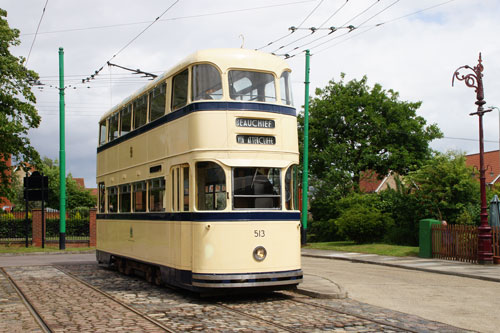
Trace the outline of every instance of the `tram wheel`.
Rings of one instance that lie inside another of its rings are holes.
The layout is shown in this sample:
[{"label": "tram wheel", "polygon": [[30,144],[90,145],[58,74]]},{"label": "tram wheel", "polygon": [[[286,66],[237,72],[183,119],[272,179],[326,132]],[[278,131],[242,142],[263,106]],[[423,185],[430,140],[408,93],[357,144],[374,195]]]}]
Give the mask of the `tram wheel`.
[{"label": "tram wheel", "polygon": [[161,286],[162,282],[161,276],[161,272],[160,268],[156,268],[155,270],[154,279],[154,284],[158,286]]},{"label": "tram wheel", "polygon": [[145,278],[148,283],[153,283],[154,275],[154,268],[150,266],[148,266],[145,270]]}]

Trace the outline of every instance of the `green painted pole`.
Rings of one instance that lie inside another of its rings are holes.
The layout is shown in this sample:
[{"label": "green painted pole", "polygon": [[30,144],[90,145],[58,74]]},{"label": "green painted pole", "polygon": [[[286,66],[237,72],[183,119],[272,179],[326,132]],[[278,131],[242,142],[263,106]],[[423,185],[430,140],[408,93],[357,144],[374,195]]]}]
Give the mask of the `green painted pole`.
[{"label": "green painted pole", "polygon": [[60,131],[60,141],[59,160],[60,182],[60,226],[59,249],[64,250],[66,244],[65,240],[66,228],[66,193],[65,148],[65,120],[64,81],[64,52],[62,46],[59,49],[59,93],[60,101],[59,99]]},{"label": "green painted pole", "polygon": [[301,243],[306,244],[307,227],[308,209],[308,146],[309,140],[308,136],[309,128],[309,87],[310,57],[310,51],[306,49],[305,88],[305,93],[304,116],[304,141],[303,164],[302,194],[302,223]]}]

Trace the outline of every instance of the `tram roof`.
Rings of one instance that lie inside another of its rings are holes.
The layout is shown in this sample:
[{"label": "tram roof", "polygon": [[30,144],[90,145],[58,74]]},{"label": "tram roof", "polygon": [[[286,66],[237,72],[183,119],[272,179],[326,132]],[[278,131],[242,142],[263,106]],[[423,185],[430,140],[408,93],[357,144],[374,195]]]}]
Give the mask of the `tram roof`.
[{"label": "tram roof", "polygon": [[113,107],[102,116],[99,122],[107,118],[111,114],[120,109],[129,103],[167,78],[176,74],[190,65],[197,63],[213,63],[224,73],[233,68],[269,71],[280,74],[284,70],[290,71],[290,68],[286,62],[277,56],[267,53],[259,51],[246,49],[240,49],[223,48],[221,49],[214,49],[200,50],[188,56],[171,68],[157,77],[152,81],[139,89],[131,95],[126,98],[121,102]]}]

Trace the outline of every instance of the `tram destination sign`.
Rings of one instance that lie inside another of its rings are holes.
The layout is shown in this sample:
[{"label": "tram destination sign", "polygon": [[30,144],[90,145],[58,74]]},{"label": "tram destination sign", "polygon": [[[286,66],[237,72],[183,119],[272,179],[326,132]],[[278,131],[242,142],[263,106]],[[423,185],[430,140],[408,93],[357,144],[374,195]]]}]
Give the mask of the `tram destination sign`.
[{"label": "tram destination sign", "polygon": [[247,135],[237,135],[236,140],[237,138],[237,143],[242,144],[249,144],[268,145],[275,145],[276,143],[276,138],[273,136],[267,136]]},{"label": "tram destination sign", "polygon": [[236,118],[235,122],[237,127],[241,127],[260,128],[275,128],[275,122],[274,120],[264,119],[260,119],[240,118]]}]

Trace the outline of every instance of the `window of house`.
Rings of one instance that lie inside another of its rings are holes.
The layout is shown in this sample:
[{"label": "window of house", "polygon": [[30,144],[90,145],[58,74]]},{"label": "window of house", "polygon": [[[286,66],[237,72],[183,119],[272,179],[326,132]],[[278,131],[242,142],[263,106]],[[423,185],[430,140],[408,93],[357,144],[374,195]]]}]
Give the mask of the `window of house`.
[{"label": "window of house", "polygon": [[133,103],[134,127],[134,129],[138,128],[146,124],[147,118],[147,95],[145,95],[138,97]]},{"label": "window of house", "polygon": [[164,211],[165,184],[165,178],[157,178],[155,179],[149,180],[148,192],[149,202],[149,211],[152,212]]},{"label": "window of house", "polygon": [[173,77],[172,90],[172,110],[175,110],[187,104],[188,84],[188,69],[187,69]]},{"label": "window of house", "polygon": [[287,170],[285,174],[285,206],[287,210],[299,210],[298,193],[298,165],[291,165]]},{"label": "window of house", "polygon": [[276,93],[275,80],[273,75],[268,73],[235,70],[231,70],[228,75],[230,94],[230,98],[234,100],[269,102],[276,102]]},{"label": "window of house", "polygon": [[132,192],[133,204],[132,202],[134,212],[145,212],[146,210],[146,195],[147,197],[146,188],[146,183],[145,181],[141,181],[133,184],[133,194]]},{"label": "window of house", "polygon": [[109,142],[119,137],[118,125],[119,123],[119,115],[118,113],[114,113],[109,119],[109,125],[108,138],[108,142]]},{"label": "window of house", "polygon": [[108,212],[111,213],[116,213],[118,210],[118,189],[115,185],[114,187],[109,187],[107,191],[108,193]]},{"label": "window of house", "polygon": [[98,206],[100,214],[105,212],[105,183],[101,182],[98,186],[98,192],[99,206]]},{"label": "window of house", "polygon": [[102,145],[106,143],[106,131],[107,133],[106,119],[99,124],[99,145]]},{"label": "window of house", "polygon": [[165,114],[166,98],[166,83],[162,83],[154,88],[152,90],[149,94],[149,99],[150,121],[153,121],[159,118]]},{"label": "window of house", "polygon": [[121,122],[120,123],[120,135],[124,135],[130,132],[132,128],[132,107],[133,106],[129,105],[125,107],[120,111],[120,118]]},{"label": "window of house", "polygon": [[217,164],[213,162],[198,162],[196,165],[196,177],[197,199],[197,210],[224,210],[226,207],[227,198],[226,189],[226,179],[224,170]]},{"label": "window of house", "polygon": [[282,103],[288,105],[293,106],[293,99],[291,85],[290,72],[286,71],[284,72],[283,72],[280,78],[280,85],[281,99]]},{"label": "window of house", "polygon": [[276,209],[281,207],[281,202],[280,169],[276,168],[260,167],[242,167],[240,168],[233,168],[233,204],[234,208],[247,209],[259,209],[272,208]]},{"label": "window of house", "polygon": [[214,66],[207,64],[202,64],[198,65],[194,65],[192,69],[192,101],[201,100],[218,100],[222,98],[222,88],[221,77],[219,72]]},{"label": "window of house", "polygon": [[124,185],[120,185],[119,188],[119,201],[120,207],[119,211],[122,212],[130,212],[131,210],[131,188],[130,184],[126,184]]}]

